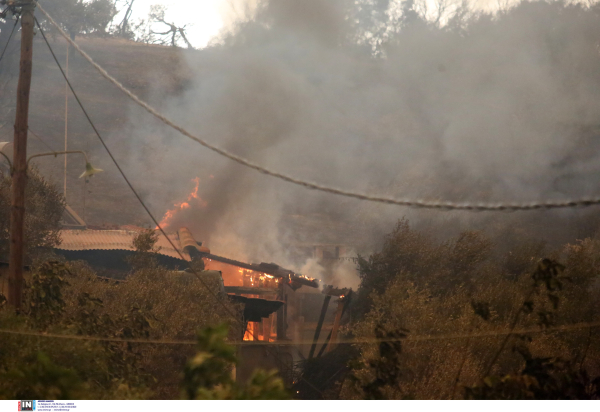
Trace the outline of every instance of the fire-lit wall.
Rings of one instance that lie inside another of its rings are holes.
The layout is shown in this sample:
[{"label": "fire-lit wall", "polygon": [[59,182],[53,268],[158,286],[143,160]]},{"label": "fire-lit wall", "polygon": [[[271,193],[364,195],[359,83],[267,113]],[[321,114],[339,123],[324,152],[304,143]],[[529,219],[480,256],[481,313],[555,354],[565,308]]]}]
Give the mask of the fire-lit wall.
[{"label": "fire-lit wall", "polygon": [[247,329],[243,339],[245,341],[266,341],[273,342],[277,340],[277,334],[276,313],[272,313],[269,318],[265,318],[260,322],[248,322]]},{"label": "fire-lit wall", "polygon": [[241,268],[236,266],[209,259],[204,259],[203,258],[206,270],[216,270],[221,271],[224,284],[224,286],[238,286],[249,287],[272,288],[276,289],[279,285],[279,279],[267,274]]},{"label": "fire-lit wall", "polygon": [[[242,268],[232,265],[209,259],[204,259],[206,270],[217,270],[221,271],[224,284],[227,287],[233,286],[249,288],[261,288],[261,294],[244,293],[240,293],[241,296],[252,298],[261,298],[274,300],[278,298],[280,280],[270,275]],[[243,339],[246,341],[276,341],[277,335],[277,313],[272,313],[269,318],[265,318],[260,322],[248,322],[247,329]],[[272,293],[265,294],[265,289],[271,289]]]},{"label": "fire-lit wall", "polygon": [[205,269],[210,270],[216,270],[221,271],[223,280],[225,286],[243,286],[243,269],[241,268],[223,263],[209,259],[204,259]]}]

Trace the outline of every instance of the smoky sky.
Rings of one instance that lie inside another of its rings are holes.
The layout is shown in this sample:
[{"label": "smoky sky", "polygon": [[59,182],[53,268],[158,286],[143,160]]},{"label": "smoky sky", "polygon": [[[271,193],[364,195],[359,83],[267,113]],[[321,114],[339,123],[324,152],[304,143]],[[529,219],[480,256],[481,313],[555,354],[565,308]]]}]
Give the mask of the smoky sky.
[{"label": "smoky sky", "polygon": [[[559,3],[524,3],[503,14],[473,16],[457,27],[438,27],[418,19],[407,23],[384,43],[378,55],[356,38],[371,29],[352,19],[354,2],[322,0],[272,0],[261,5],[254,20],[242,23],[219,43],[197,52],[184,54],[193,76],[180,95],[164,97],[157,88],[150,101],[175,121],[205,140],[264,166],[309,181],[384,196],[482,202],[548,200],[597,195],[600,168],[597,153],[600,129],[600,9]],[[286,262],[285,244],[311,240],[294,227],[291,216],[318,216],[345,223],[348,244],[361,243],[365,227],[377,229],[378,237],[390,229],[394,221],[405,215],[415,222],[489,222],[496,218],[516,223],[523,215],[424,212],[345,199],[296,187],[240,166],[192,142],[132,106],[127,134],[132,148],[142,142],[154,150],[127,159],[128,169],[147,190],[147,199],[159,216],[194,190],[193,178],[200,177],[199,195],[207,205],[196,204],[177,215],[171,227],[186,226],[214,251],[249,259]]]}]

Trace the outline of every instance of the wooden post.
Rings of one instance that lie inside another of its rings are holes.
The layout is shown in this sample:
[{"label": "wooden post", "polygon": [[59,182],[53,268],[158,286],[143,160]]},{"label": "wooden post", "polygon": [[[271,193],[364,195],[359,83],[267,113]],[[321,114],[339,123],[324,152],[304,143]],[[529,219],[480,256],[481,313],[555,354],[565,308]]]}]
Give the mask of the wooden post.
[{"label": "wooden post", "polygon": [[272,320],[271,314],[268,318],[263,318],[262,323],[263,329],[262,327],[263,339],[266,343],[270,341],[271,329],[271,318]]},{"label": "wooden post", "polygon": [[284,302],[283,309],[283,331],[284,339],[287,339],[287,329],[288,323],[287,325],[288,315],[288,295],[284,293],[283,298]]},{"label": "wooden post", "polygon": [[[335,330],[337,335],[337,331],[339,330],[339,323],[338,321],[337,326],[334,322],[334,325],[318,354],[317,357],[321,357],[325,350],[329,348],[329,343],[332,338],[333,331]],[[349,305],[352,297],[352,290],[350,289],[347,293],[345,297],[338,301],[338,306],[341,302],[342,299],[344,302],[340,317],[340,321]],[[336,340],[337,336],[334,337]],[[339,311],[339,305],[338,308]],[[337,320],[337,314],[336,317]]]},{"label": "wooden post", "polygon": [[[278,341],[286,339],[286,335],[285,324],[286,321],[285,316],[285,302],[284,305],[277,310],[276,315],[277,319],[276,320],[276,325],[277,339]],[[285,298],[284,286],[283,281],[279,284],[278,299],[283,301]]]},{"label": "wooden post", "polygon": [[326,295],[323,304],[322,308],[315,333],[312,345],[309,354],[309,359],[313,358],[316,347],[320,333],[324,320],[331,297],[331,295]]},{"label": "wooden post", "polygon": [[12,180],[11,194],[10,245],[8,291],[8,304],[19,311],[21,306],[23,278],[24,241],[25,190],[27,179],[27,157],[26,159],[29,102],[32,69],[33,33],[34,21],[33,12],[35,3],[31,0],[23,0],[21,19],[21,48],[20,69],[17,90],[16,116],[14,128],[14,146]]},{"label": "wooden post", "polygon": [[328,353],[334,348],[336,343],[338,330],[340,325],[342,315],[344,310],[345,304],[344,298],[339,298],[338,305],[336,314],[333,327],[331,333],[331,337],[328,345],[326,351]]},{"label": "wooden post", "polygon": [[332,332],[332,330],[330,330],[328,335],[325,341],[318,354],[317,353],[317,357],[321,357],[327,348],[329,344],[331,338]]},{"label": "wooden post", "polygon": [[[68,134],[68,101],[69,89],[68,82],[65,82],[65,120],[64,152],[68,151],[68,142],[67,138]],[[67,161],[68,156],[64,155],[64,189],[63,193],[66,201],[67,193]],[[69,67],[69,49],[71,45],[67,44],[66,55],[66,68],[65,75],[68,79]]]}]

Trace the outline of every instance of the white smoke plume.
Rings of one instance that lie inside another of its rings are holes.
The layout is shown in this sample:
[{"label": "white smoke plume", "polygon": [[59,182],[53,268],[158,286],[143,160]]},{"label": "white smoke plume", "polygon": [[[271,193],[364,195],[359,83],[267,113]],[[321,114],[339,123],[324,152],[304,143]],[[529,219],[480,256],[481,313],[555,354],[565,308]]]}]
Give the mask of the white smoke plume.
[{"label": "white smoke plume", "polygon": [[[375,35],[376,24],[364,17],[366,2],[319,0],[273,0],[258,5],[253,19],[246,20],[209,49],[184,54],[193,75],[181,95],[164,97],[157,90],[151,101],[186,128],[221,147],[273,169],[308,180],[379,195],[462,201],[530,201],[598,195],[599,167],[600,96],[599,9],[553,3],[524,3],[502,15],[474,17],[442,28],[419,20],[399,22],[399,34],[390,35],[375,57],[368,41],[357,42],[357,36]],[[378,239],[404,214],[414,223],[449,235],[469,224],[491,230],[499,223],[519,225],[525,220],[551,231],[547,221],[587,216],[588,211],[533,212],[520,215],[422,212],[356,201],[308,191],[256,173],[215,155],[132,108],[128,136],[132,145],[146,144],[153,149],[128,160],[130,168],[139,170],[138,180],[148,183],[147,199],[159,216],[187,196],[194,186],[190,179],[200,177],[198,194],[207,205],[186,208],[172,222],[173,226],[185,225],[214,252],[255,261],[271,261],[301,269],[290,253],[290,245],[312,242],[347,243],[363,251],[374,247],[372,235]],[[319,227],[295,224],[315,214],[323,224]],[[339,264],[336,276],[348,280],[346,264]],[[141,166],[155,160],[160,165],[149,171]]]}]

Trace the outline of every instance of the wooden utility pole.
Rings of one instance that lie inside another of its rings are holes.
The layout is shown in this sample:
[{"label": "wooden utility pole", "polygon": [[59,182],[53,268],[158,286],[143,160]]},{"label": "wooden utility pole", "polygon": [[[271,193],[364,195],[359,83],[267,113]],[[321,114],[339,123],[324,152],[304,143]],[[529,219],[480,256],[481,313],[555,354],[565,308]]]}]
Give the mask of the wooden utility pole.
[{"label": "wooden utility pole", "polygon": [[[65,82],[65,125],[64,152],[68,151],[68,138],[67,140],[68,132],[68,101],[69,89],[68,82]],[[67,196],[67,167],[68,163],[67,160],[68,156],[64,155],[64,190],[63,194],[66,202]],[[66,69],[65,74],[68,79],[69,67],[69,49],[71,46],[67,43],[66,52]]]},{"label": "wooden utility pole", "polygon": [[25,191],[27,179],[27,161],[26,157],[28,122],[29,99],[32,71],[32,59],[34,18],[33,13],[35,6],[33,0],[22,0],[21,19],[21,52],[19,77],[17,90],[16,115],[14,130],[14,146],[12,180],[11,194],[10,247],[8,290],[8,304],[19,311],[21,306],[23,279],[24,241]]}]

